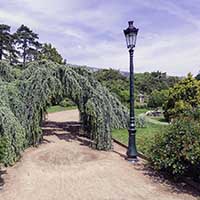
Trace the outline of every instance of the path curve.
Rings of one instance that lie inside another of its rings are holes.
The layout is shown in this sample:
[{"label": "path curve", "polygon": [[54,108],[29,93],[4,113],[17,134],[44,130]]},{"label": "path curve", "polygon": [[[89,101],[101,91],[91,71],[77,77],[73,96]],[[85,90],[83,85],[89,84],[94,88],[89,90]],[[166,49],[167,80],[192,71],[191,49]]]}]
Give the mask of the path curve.
[{"label": "path curve", "polygon": [[138,117],[145,117],[147,121],[154,124],[163,125],[169,125],[169,123],[167,122],[161,122],[157,120],[153,119],[145,114],[146,113],[142,113],[138,115],[140,116]]},{"label": "path curve", "polygon": [[37,148],[28,148],[23,154],[21,161],[12,167],[8,167],[3,177],[5,183],[2,190],[0,190],[0,199],[3,200],[191,200],[196,199],[193,194],[188,194],[180,190],[175,189],[168,185],[157,181],[160,179],[151,178],[143,168],[143,161],[136,165],[133,165],[124,160],[125,151],[122,147],[115,145],[113,152],[105,152],[92,150],[87,146],[88,141],[78,135],[79,128],[79,115],[77,110],[49,114],[44,130],[45,134],[43,143]]}]

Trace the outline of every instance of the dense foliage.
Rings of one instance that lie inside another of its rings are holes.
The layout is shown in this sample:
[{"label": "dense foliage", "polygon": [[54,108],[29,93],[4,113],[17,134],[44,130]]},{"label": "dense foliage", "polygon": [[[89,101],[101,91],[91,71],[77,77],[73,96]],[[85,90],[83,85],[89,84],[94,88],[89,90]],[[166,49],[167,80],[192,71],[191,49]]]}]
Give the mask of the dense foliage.
[{"label": "dense foliage", "polygon": [[157,169],[166,171],[177,176],[184,175],[191,176],[195,178],[200,178],[200,133],[200,110],[195,110],[185,113],[178,116],[165,132],[157,134],[151,147],[149,151],[150,158],[155,168]]},{"label": "dense foliage", "polygon": [[169,90],[165,90],[157,91],[159,90],[154,90],[150,95],[149,97],[147,106],[150,108],[155,108],[162,107],[164,104],[168,99],[169,94]]},{"label": "dense foliage", "polygon": [[181,113],[182,113],[186,110],[192,110],[192,109],[197,107],[200,106],[200,82],[194,78],[193,78],[191,74],[188,74],[188,76],[177,83],[174,87],[169,90],[169,96],[167,101],[165,105],[164,106],[164,114],[165,118],[169,121],[173,118],[177,116]]},{"label": "dense foliage", "polygon": [[92,146],[93,147],[100,150],[108,150],[112,148],[111,139],[111,128],[127,128],[127,121],[128,117],[126,108],[121,104],[119,100],[112,96],[106,88],[101,86],[99,82],[95,80],[91,72],[82,67],[74,68],[63,65],[56,64],[52,62],[43,61],[33,62],[28,65],[26,69],[22,71],[20,75],[16,80],[9,76],[11,68],[6,70],[9,66],[6,62],[1,62],[0,67],[4,73],[1,74],[0,87],[0,153],[5,152],[0,155],[1,161],[5,164],[13,164],[18,158],[22,150],[30,145],[37,145],[42,138],[42,132],[40,127],[45,109],[52,99],[61,99],[66,97],[72,100],[77,105],[80,112],[80,116],[86,135],[93,141]]},{"label": "dense foliage", "polygon": [[38,54],[38,49],[40,49],[41,45],[38,41],[39,37],[38,34],[35,33],[26,26],[25,25],[21,25],[14,34],[14,38],[15,38],[14,42],[16,45],[16,46],[19,51],[21,57],[22,57],[24,67],[27,61],[32,61],[37,58]]},{"label": "dense foliage", "polygon": [[172,86],[179,81],[179,78],[175,76],[169,76],[165,73],[159,72],[161,71],[157,71],[155,72],[150,72],[152,73],[147,72],[143,73],[136,73],[135,76],[135,82],[136,90],[137,90],[141,93],[148,95],[149,95],[155,90],[159,90],[157,91],[169,89],[169,87],[173,87]]},{"label": "dense foliage", "polygon": [[[156,72],[135,73],[135,101],[136,99],[135,106],[138,108],[143,108],[147,107],[147,102],[149,106],[150,107],[161,107],[164,102],[166,99],[168,93],[167,90],[180,80],[179,79],[178,77],[171,76],[167,76],[167,74],[158,71]],[[116,95],[119,99],[124,105],[128,105],[129,103],[129,79],[128,74],[127,72],[125,77],[122,72],[112,69],[103,69],[96,72],[95,71],[95,76],[103,85],[109,89],[109,91]],[[137,102],[139,102],[139,94],[144,94],[144,97],[145,103],[141,104]]]},{"label": "dense foliage", "polygon": [[39,57],[37,58],[42,59],[50,60],[52,61],[59,64],[63,64],[63,60],[62,56],[58,53],[57,49],[50,44],[44,43],[42,46],[42,47],[38,54],[39,54]]},{"label": "dense foliage", "polygon": [[116,95],[123,104],[126,105],[129,103],[129,83],[128,78],[122,75],[119,71],[112,69],[101,69],[103,70],[98,70],[98,71],[94,73],[97,80],[101,82],[103,86],[104,86],[109,89],[109,91]]}]

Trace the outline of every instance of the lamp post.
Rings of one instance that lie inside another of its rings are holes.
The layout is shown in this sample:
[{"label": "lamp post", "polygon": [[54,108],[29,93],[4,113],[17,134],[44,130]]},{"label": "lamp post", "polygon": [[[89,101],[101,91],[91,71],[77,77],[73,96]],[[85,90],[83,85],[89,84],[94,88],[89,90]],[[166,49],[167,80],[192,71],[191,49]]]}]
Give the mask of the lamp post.
[{"label": "lamp post", "polygon": [[137,34],[139,29],[135,28],[133,25],[133,21],[129,21],[128,24],[129,24],[128,28],[124,30],[125,38],[126,38],[127,48],[129,49],[130,57],[130,119],[128,132],[129,132],[128,150],[127,153],[127,160],[132,161],[137,160],[137,155],[138,155],[136,147],[135,136],[136,131],[135,122],[134,102],[134,75],[133,58],[134,50],[136,42]]}]

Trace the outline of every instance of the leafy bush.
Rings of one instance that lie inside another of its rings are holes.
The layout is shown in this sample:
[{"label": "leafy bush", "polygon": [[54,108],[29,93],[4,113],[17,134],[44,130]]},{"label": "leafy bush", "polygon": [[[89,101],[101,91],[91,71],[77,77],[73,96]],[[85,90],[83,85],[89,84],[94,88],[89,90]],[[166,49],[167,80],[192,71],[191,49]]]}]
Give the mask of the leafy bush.
[{"label": "leafy bush", "polygon": [[174,86],[174,87],[169,90],[169,96],[167,101],[164,106],[164,115],[167,121],[169,121],[174,118],[178,116],[179,114],[183,113],[188,110],[190,110],[199,106],[200,104],[200,81],[199,81],[194,78],[193,78],[191,74],[187,74],[189,75]]},{"label": "leafy bush", "polygon": [[75,106],[75,103],[69,99],[67,98],[63,100],[58,104],[63,107],[68,107]]},{"label": "leafy bush", "polygon": [[147,104],[145,103],[143,103],[135,102],[135,108],[138,109],[143,109],[147,108]]},{"label": "leafy bush", "polygon": [[159,90],[154,90],[150,95],[149,97],[147,106],[151,108],[155,108],[162,107],[165,102],[166,102],[168,98],[169,92],[168,90],[164,90],[158,91]]},{"label": "leafy bush", "polygon": [[154,141],[149,149],[149,155],[154,167],[159,170],[163,170],[177,176],[184,175],[195,177],[198,177],[200,174],[200,126],[199,119],[197,120],[192,116],[187,113],[178,117],[167,129],[166,131],[161,134],[157,134]]}]

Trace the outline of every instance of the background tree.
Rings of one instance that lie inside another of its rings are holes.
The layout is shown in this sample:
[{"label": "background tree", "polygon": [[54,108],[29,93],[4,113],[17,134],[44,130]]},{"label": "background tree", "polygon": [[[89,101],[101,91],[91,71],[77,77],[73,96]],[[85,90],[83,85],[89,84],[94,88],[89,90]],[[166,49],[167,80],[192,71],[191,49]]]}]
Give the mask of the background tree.
[{"label": "background tree", "polygon": [[164,106],[164,115],[166,119],[166,120],[171,121],[169,120],[176,117],[185,111],[190,110],[191,110],[198,107],[200,104],[200,82],[194,78],[189,73],[187,77],[183,79],[172,88],[169,91],[169,96],[167,101]]},{"label": "background tree", "polygon": [[39,36],[38,38],[38,34],[35,33],[26,26],[25,25],[21,25],[17,30],[15,34],[14,33],[15,38],[15,42],[17,46],[21,53],[21,57],[23,61],[23,65],[25,66],[25,64],[27,61],[31,61],[35,59],[35,57],[37,57],[38,52],[41,46],[42,45],[38,42]]},{"label": "background tree", "polygon": [[43,59],[50,60],[54,62],[59,64],[63,64],[64,63],[63,60],[62,56],[58,53],[57,49],[54,47],[49,43],[50,44],[45,43],[44,45],[43,43],[41,50],[39,54],[39,59]]},{"label": "background tree", "polygon": [[20,55],[20,53],[15,47],[15,36],[13,35],[11,35],[9,45],[8,43],[8,47],[7,49],[8,53],[5,57],[8,61],[9,59],[9,62],[11,65],[16,64],[19,62],[18,59]]},{"label": "background tree", "polygon": [[103,70],[98,70],[95,74],[96,79],[102,83],[102,85],[108,88],[110,92],[114,93],[124,105],[127,105],[129,101],[129,82],[128,78],[121,74],[120,71],[112,69],[101,69]]},{"label": "background tree", "polygon": [[169,93],[169,90],[165,90],[157,91],[159,90],[154,90],[150,95],[149,97],[147,106],[151,108],[155,108],[162,107],[165,102],[167,101]]},{"label": "background tree", "polygon": [[136,90],[147,95],[149,95],[155,90],[160,90],[167,89],[170,87],[175,86],[173,85],[179,81],[179,78],[174,76],[167,76],[167,74],[159,71],[155,71],[157,72],[150,72],[152,73],[147,72],[143,73],[136,73],[135,76],[135,86]]},{"label": "background tree", "polygon": [[0,60],[4,59],[2,58],[8,55],[8,52],[10,48],[9,49],[10,45],[10,41],[11,37],[10,30],[10,26],[4,24],[0,24]]},{"label": "background tree", "polygon": [[[159,106],[160,107],[166,98],[167,93],[163,91],[164,92],[160,94],[158,91],[165,90],[167,90],[180,80],[180,78],[179,77],[171,76],[167,76],[167,74],[159,71],[155,72],[135,73],[135,98],[137,102],[139,100],[138,96],[140,92],[141,93],[144,94],[145,98],[145,102],[148,96],[150,96],[150,101],[151,106],[155,107]],[[129,82],[128,73],[123,73],[123,74],[119,71],[112,69],[103,69],[95,72],[95,75],[98,81],[99,81],[113,93],[115,93],[124,105],[128,105],[129,101]],[[151,97],[152,93],[155,89],[158,92],[153,93],[152,99]],[[156,95],[160,97],[157,99]]]}]

